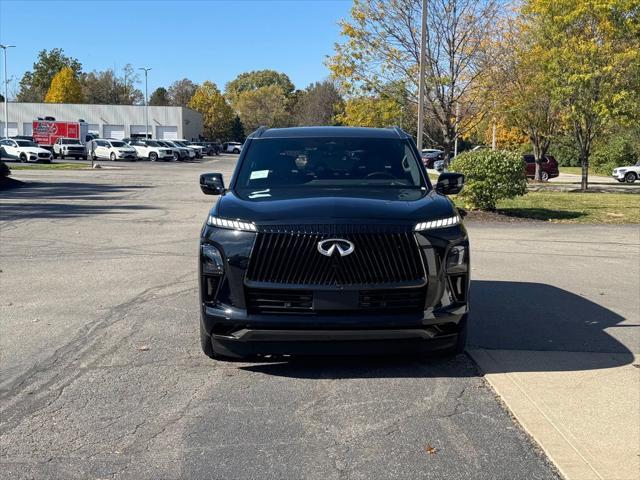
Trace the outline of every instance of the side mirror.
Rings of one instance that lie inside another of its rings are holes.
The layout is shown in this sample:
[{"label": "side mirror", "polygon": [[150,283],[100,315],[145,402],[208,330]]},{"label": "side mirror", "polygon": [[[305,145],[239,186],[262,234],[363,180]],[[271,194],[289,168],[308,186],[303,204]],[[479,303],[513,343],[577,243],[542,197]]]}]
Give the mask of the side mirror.
[{"label": "side mirror", "polygon": [[206,173],[200,175],[200,187],[203,193],[207,195],[218,195],[222,194],[225,190],[225,188],[222,174],[218,173]]},{"label": "side mirror", "polygon": [[461,191],[464,185],[464,175],[459,173],[446,172],[441,174],[438,179],[436,186],[436,192],[445,195],[457,194]]}]

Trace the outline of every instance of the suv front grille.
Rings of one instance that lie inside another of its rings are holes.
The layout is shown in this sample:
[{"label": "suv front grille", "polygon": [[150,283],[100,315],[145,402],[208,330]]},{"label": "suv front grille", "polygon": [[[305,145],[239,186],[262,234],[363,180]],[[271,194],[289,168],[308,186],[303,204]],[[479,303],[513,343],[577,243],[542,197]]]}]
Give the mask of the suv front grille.
[{"label": "suv front grille", "polygon": [[[270,313],[283,314],[316,314],[324,311],[314,308],[314,294],[313,290],[281,289],[269,289],[247,288],[247,306],[250,313],[266,314]],[[372,290],[359,290],[357,300],[354,304],[344,308],[344,312],[383,312],[388,311],[396,313],[418,312],[424,310],[425,294],[425,287],[407,288]]]},{"label": "suv front grille", "polygon": [[[424,280],[425,274],[419,249],[412,231],[405,226],[335,225],[300,225],[292,226],[262,227],[257,236],[246,275],[247,280],[255,282],[290,285],[331,286],[359,286],[407,283],[419,283]],[[318,250],[318,242],[331,238],[347,239],[355,245],[353,253],[343,257],[336,254],[330,257],[320,254]]]}]

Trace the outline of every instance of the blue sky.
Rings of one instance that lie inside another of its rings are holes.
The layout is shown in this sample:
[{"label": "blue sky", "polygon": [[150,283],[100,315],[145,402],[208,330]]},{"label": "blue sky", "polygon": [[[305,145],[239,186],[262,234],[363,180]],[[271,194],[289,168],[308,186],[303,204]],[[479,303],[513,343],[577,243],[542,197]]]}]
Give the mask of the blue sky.
[{"label": "blue sky", "polygon": [[327,77],[329,72],[324,65],[325,57],[333,52],[333,43],[339,40],[338,20],[349,16],[352,0],[246,0],[226,1],[204,0],[196,1],[162,0],[131,1],[123,0],[83,1],[56,1],[0,0],[0,43],[18,46],[9,50],[8,62],[10,98],[24,72],[31,69],[38,52],[43,49],[62,48],[66,54],[80,60],[85,71],[119,68],[130,62],[134,67],[147,66],[153,69],[149,74],[149,94],[158,86],[167,86],[175,80],[187,77],[198,83],[207,80],[213,81],[221,88],[238,74],[245,71],[269,68],[287,73],[298,89]]}]

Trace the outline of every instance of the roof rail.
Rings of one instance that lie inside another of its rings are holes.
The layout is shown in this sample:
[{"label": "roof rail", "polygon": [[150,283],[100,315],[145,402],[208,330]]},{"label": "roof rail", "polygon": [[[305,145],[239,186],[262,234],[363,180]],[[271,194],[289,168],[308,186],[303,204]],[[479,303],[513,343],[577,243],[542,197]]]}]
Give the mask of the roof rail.
[{"label": "roof rail", "polygon": [[264,132],[265,131],[269,128],[265,126],[260,126],[253,132],[247,137],[250,138],[257,138],[261,137]]},{"label": "roof rail", "polygon": [[410,136],[408,133],[398,126],[387,126],[386,129],[390,129],[395,131],[397,135],[401,138],[410,138]]}]

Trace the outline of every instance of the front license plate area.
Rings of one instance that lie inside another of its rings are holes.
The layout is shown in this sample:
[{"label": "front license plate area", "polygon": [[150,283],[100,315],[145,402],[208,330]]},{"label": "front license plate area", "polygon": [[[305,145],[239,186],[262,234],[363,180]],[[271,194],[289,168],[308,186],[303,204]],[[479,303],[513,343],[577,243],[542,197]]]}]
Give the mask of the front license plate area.
[{"label": "front license plate area", "polygon": [[359,300],[359,291],[336,291],[316,290],[313,294],[313,306],[314,310],[354,310],[358,308]]}]

